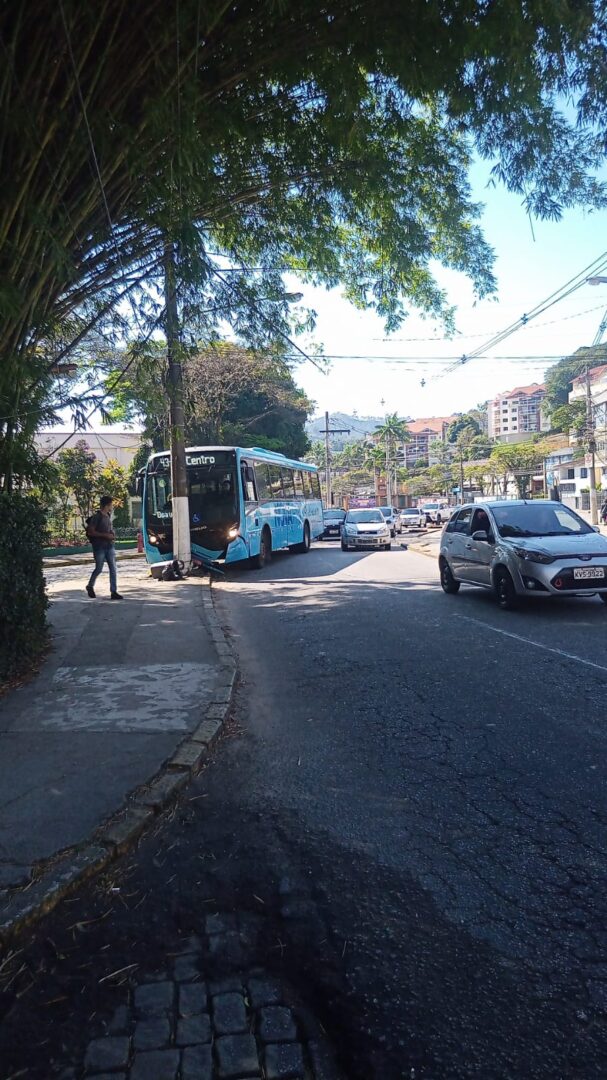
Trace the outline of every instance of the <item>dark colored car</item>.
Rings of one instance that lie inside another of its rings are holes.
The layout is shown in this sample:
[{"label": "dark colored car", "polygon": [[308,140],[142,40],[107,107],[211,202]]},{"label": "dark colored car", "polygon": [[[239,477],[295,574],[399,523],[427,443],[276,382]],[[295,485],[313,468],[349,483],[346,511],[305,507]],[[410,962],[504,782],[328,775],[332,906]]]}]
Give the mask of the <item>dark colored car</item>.
[{"label": "dark colored car", "polygon": [[320,537],[321,540],[326,539],[335,539],[337,540],[341,538],[342,528],[346,514],[344,510],[337,508],[330,508],[323,511],[324,530]]}]

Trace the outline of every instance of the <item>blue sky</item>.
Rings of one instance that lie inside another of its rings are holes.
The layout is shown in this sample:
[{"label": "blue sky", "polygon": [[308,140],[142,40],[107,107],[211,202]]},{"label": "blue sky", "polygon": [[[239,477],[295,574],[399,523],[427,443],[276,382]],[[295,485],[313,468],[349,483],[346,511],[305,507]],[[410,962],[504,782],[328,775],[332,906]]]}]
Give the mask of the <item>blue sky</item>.
[{"label": "blue sky", "polygon": [[[373,314],[358,312],[342,299],[339,289],[330,291],[307,287],[290,278],[289,287],[304,292],[304,301],[319,314],[314,338],[323,343],[326,354],[399,357],[399,362],[344,359],[333,361],[328,375],[319,374],[309,362],[297,367],[296,378],[317,405],[317,412],[342,410],[372,416],[387,411],[410,417],[440,415],[466,410],[497,392],[541,380],[550,360],[511,361],[500,359],[478,359],[446,377],[437,377],[448,363],[418,362],[419,357],[461,356],[524,314],[607,250],[607,211],[587,212],[582,209],[566,211],[560,222],[529,221],[520,199],[501,188],[488,188],[489,163],[476,163],[471,174],[475,199],[485,204],[482,222],[485,235],[496,254],[497,297],[474,304],[472,289],[464,276],[438,267],[437,276],[457,310],[455,323],[460,334],[451,340],[404,340],[414,338],[442,338],[443,327],[412,312],[401,329],[387,340],[381,320]],[[586,285],[493,350],[492,356],[562,356],[592,342],[607,303],[607,285]],[[417,358],[408,363],[400,358]]]}]

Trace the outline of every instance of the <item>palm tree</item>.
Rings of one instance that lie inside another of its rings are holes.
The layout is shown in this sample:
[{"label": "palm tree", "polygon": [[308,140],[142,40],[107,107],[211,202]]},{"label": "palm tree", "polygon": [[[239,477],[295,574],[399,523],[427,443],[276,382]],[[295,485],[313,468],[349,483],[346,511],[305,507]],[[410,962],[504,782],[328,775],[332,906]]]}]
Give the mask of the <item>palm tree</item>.
[{"label": "palm tree", "polygon": [[385,456],[385,464],[387,479],[387,500],[390,504],[391,498],[392,486],[391,482],[397,465],[396,450],[398,446],[410,441],[410,435],[406,421],[396,413],[386,415],[383,425],[376,429],[375,434],[378,444],[384,448]]}]

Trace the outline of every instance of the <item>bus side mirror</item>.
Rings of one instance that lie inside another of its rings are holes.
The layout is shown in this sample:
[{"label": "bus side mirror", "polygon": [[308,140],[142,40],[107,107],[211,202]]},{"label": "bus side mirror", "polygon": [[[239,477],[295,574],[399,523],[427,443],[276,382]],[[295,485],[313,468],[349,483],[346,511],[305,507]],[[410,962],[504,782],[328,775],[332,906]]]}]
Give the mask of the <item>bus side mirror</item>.
[{"label": "bus side mirror", "polygon": [[136,493],[138,497],[142,497],[143,495],[144,479],[144,475],[142,471],[137,474],[136,485]]},{"label": "bus side mirror", "polygon": [[255,479],[255,474],[253,466],[246,466],[246,479],[247,483],[254,483]]}]

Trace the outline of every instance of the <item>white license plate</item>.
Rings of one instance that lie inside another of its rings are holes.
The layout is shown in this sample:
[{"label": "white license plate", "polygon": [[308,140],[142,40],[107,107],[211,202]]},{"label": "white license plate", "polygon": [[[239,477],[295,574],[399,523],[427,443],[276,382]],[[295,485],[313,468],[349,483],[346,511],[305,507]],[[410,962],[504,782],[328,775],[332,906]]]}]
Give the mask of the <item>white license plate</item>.
[{"label": "white license plate", "polygon": [[602,567],[594,567],[592,568],[574,568],[573,572],[573,576],[575,580],[586,579],[605,579],[605,569]]}]

